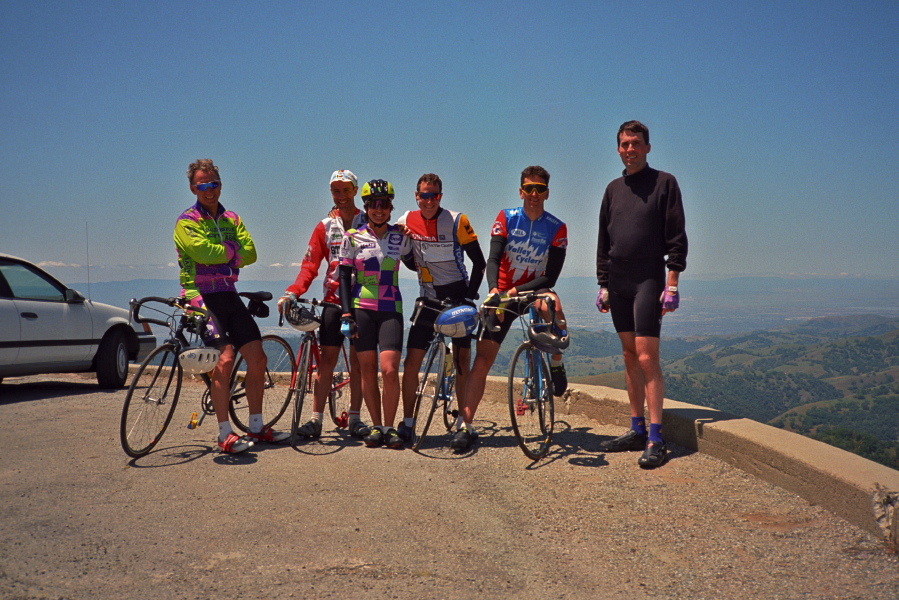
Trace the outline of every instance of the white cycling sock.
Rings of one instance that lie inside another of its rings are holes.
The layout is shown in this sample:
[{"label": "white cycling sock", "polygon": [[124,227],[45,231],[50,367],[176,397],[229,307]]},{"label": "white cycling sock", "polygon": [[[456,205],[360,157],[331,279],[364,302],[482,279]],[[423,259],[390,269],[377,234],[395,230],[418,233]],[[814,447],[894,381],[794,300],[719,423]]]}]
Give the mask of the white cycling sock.
[{"label": "white cycling sock", "polygon": [[414,425],[414,418],[404,418],[403,421],[406,426],[412,428]]},{"label": "white cycling sock", "polygon": [[224,441],[231,432],[232,434],[233,430],[230,421],[224,421],[218,423],[219,427],[219,440]]},{"label": "white cycling sock", "polygon": [[312,415],[312,419],[310,419],[314,422],[319,422],[319,423],[323,421],[323,412],[313,412]]},{"label": "white cycling sock", "polygon": [[249,428],[250,432],[257,433],[261,431],[264,424],[263,418],[261,413],[259,414],[251,414],[249,420]]}]

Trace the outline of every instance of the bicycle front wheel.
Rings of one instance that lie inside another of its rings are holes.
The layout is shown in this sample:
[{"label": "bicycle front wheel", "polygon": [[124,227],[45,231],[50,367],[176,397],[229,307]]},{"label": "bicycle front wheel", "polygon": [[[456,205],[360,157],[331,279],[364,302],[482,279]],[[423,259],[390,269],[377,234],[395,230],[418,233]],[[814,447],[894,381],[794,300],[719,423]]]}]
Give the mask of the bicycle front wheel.
[{"label": "bicycle front wheel", "polygon": [[417,450],[422,444],[431,422],[443,388],[444,364],[446,349],[445,344],[441,343],[431,344],[428,350],[419,373],[419,381],[417,389],[414,413],[414,422],[412,444],[412,449]]},{"label": "bicycle front wheel", "polygon": [[[457,373],[455,363],[451,361],[447,364],[444,376],[444,383],[439,404],[442,408],[444,426],[449,433],[455,424],[459,415],[459,408],[456,401],[455,386]],[[449,353],[446,354],[449,358]]]},{"label": "bicycle front wheel", "polygon": [[[267,364],[263,384],[263,395],[262,412],[264,425],[272,426],[281,418],[290,402],[296,368],[293,353],[288,343],[281,337],[274,335],[265,335],[262,339],[262,346],[267,358]],[[246,433],[249,429],[249,406],[246,394],[246,364],[242,356],[238,353],[231,377],[229,412],[235,427]]]},{"label": "bicycle front wheel", "polygon": [[348,340],[345,340],[338,355],[338,361],[335,367],[331,384],[331,389],[329,393],[329,409],[331,417],[336,426],[341,426],[344,422],[342,418],[343,413],[349,414],[351,403],[350,370],[349,357],[350,348]]},{"label": "bicycle front wheel", "polygon": [[[292,417],[291,434],[291,445],[295,446],[299,439],[298,430],[303,424],[311,419],[314,402],[306,402],[306,395],[313,396],[314,383],[313,379],[315,366],[312,357],[312,347],[313,341],[306,338],[299,348],[299,360],[296,373],[296,380],[294,400],[294,409]],[[306,410],[304,416],[304,406]]]},{"label": "bicycle front wheel", "polygon": [[538,460],[547,454],[553,433],[554,420],[553,391],[548,366],[544,355],[527,342],[517,348],[510,366],[508,385],[510,415],[514,433],[521,448],[527,456],[533,460]]},{"label": "bicycle front wheel", "polygon": [[123,449],[131,457],[138,458],[147,454],[160,440],[171,420],[179,398],[182,377],[182,373],[173,344],[165,344],[156,348],[141,364],[129,387],[125,398],[120,425],[120,438]]}]

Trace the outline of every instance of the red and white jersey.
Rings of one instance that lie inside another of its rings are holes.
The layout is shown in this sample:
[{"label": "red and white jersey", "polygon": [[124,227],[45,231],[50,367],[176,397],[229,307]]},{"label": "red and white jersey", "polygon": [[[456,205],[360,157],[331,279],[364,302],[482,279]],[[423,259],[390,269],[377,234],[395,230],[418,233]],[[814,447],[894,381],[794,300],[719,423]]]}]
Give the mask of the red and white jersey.
[{"label": "red and white jersey", "polygon": [[[339,283],[337,273],[339,254],[341,245],[345,232],[342,219],[338,217],[328,217],[317,223],[310,238],[306,252],[302,260],[300,271],[297,276],[295,282],[286,289],[286,293],[292,293],[300,297],[307,292],[312,282],[318,274],[321,261],[326,258],[328,263],[323,284],[323,300],[328,302],[339,303]],[[351,229],[356,229],[364,225],[364,215],[361,211],[357,210],[352,220]]]}]

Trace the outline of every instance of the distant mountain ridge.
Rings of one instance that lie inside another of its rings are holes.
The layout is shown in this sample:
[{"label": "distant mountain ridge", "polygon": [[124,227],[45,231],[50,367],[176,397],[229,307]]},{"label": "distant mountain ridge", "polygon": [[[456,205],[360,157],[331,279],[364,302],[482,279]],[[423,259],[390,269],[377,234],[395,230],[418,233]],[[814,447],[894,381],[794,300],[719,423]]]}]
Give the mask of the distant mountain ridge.
[{"label": "distant mountain ridge", "polygon": [[[664,319],[663,333],[664,337],[684,337],[696,335],[720,335],[781,327],[796,321],[825,316],[845,316],[855,314],[865,314],[899,318],[899,279],[850,278],[842,279],[816,279],[757,277],[740,277],[717,280],[690,280],[685,273],[681,286],[682,294],[681,309]],[[574,327],[597,330],[613,331],[609,315],[602,315],[595,309],[596,283],[591,277],[561,278],[556,287],[561,296],[569,322]],[[95,282],[90,285],[90,296],[96,301],[127,307],[130,298],[152,295],[173,296],[181,291],[177,280],[163,279],[137,279],[123,282]],[[259,281],[244,278],[237,286],[242,291],[270,290],[277,298],[292,281]],[[400,286],[405,300],[413,300],[418,294],[417,281],[410,279],[400,279]],[[307,296],[320,298],[322,287],[320,280],[314,280]],[[277,327],[276,318],[270,317],[262,322],[263,327]],[[88,295],[87,283],[74,283],[72,287]],[[407,319],[412,310],[406,310]]]}]

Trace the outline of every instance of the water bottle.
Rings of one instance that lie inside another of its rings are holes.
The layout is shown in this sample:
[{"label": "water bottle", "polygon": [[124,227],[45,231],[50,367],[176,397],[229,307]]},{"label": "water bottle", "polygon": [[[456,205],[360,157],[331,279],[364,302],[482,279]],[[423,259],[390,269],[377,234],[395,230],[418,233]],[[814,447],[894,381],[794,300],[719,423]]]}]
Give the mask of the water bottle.
[{"label": "water bottle", "polygon": [[453,358],[452,351],[448,349],[445,356],[444,370],[444,374],[448,374],[452,372],[453,366]]}]

